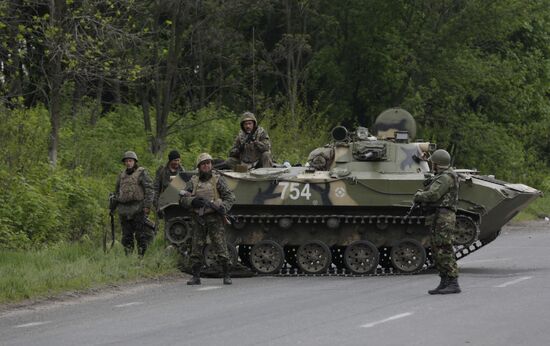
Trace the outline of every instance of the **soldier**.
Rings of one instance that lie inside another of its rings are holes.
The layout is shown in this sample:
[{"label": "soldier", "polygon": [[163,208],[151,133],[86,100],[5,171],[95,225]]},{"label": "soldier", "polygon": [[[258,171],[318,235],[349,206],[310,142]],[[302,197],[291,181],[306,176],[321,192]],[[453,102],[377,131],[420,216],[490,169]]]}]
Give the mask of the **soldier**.
[{"label": "soldier", "polygon": [[267,133],[263,128],[258,126],[256,118],[254,114],[250,112],[246,112],[242,115],[240,123],[241,129],[235,140],[234,144],[229,154],[229,158],[225,162],[233,170],[237,164],[245,164],[250,168],[273,167],[270,139]]},{"label": "soldier", "polygon": [[224,223],[225,215],[230,209],[235,201],[235,197],[222,176],[212,172],[212,158],[208,153],[203,153],[198,156],[196,163],[198,170],[198,175],[193,176],[188,183],[187,190],[181,190],[180,205],[193,211],[192,249],[190,258],[193,276],[186,284],[191,285],[201,285],[200,272],[204,260],[202,252],[208,235],[211,241],[218,262],[223,268],[223,284],[232,284],[229,272],[230,262],[225,235]]},{"label": "soldier", "polygon": [[158,207],[158,202],[160,194],[163,192],[170,183],[172,179],[176,176],[181,172],[185,171],[184,167],[180,164],[181,160],[180,153],[176,150],[171,150],[168,156],[168,161],[166,165],[162,166],[157,169],[156,174],[154,185],[154,193],[155,191],[154,204],[157,209]]},{"label": "soldier", "polygon": [[122,234],[122,244],[127,255],[133,252],[134,246],[134,237],[137,242],[138,248],[138,254],[141,258],[146,250],[154,235],[153,230],[145,226],[145,221],[153,202],[154,192],[151,180],[146,170],[138,165],[138,159],[136,153],[132,151],[127,151],[123,156],[122,161],[126,168],[118,176],[115,189],[119,218],[121,222]]},{"label": "soldier", "polygon": [[436,175],[433,179],[424,189],[417,192],[414,197],[414,203],[422,203],[425,208],[433,212],[431,217],[432,221],[431,245],[436,267],[442,280],[435,289],[428,291],[429,294],[449,294],[461,292],[458,282],[458,269],[454,253],[452,242],[452,234],[455,227],[459,184],[457,175],[450,167],[451,157],[447,151],[440,149],[434,152],[429,159],[432,163]]}]

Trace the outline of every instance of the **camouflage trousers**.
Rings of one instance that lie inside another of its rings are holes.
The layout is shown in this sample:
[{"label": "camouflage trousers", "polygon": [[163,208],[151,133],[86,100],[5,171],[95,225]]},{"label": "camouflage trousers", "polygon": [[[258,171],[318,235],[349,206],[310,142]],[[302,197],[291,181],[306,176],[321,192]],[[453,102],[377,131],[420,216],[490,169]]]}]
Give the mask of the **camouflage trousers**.
[{"label": "camouflage trousers", "polygon": [[453,278],[458,277],[458,269],[454,253],[453,244],[453,232],[455,227],[456,215],[453,211],[441,210],[435,217],[434,223],[432,226],[431,243],[433,258],[434,256],[435,266],[438,271],[440,276],[445,276]]},{"label": "camouflage trousers", "polygon": [[134,248],[134,238],[137,243],[139,256],[143,256],[154,236],[153,230],[145,226],[145,213],[139,213],[129,218],[124,216],[120,216],[122,232],[122,237],[121,242],[125,249],[126,254],[132,253]]},{"label": "camouflage trousers", "polygon": [[[270,168],[274,165],[273,164],[272,156],[270,151],[267,151],[260,154],[256,164],[251,168]],[[248,164],[235,157],[230,157],[226,160],[226,164],[230,167],[230,169],[234,170],[236,165],[241,164]]]},{"label": "camouflage trousers", "polygon": [[[192,241],[190,261],[192,265],[200,263],[200,264],[204,264],[204,260],[203,251],[206,244],[206,238],[209,237],[211,242],[212,250],[219,264],[229,263],[230,262],[225,235],[225,228],[221,217],[217,213],[212,213],[203,216],[201,222],[199,222],[199,216],[195,215],[193,222]],[[205,224],[200,224],[203,220]]]}]

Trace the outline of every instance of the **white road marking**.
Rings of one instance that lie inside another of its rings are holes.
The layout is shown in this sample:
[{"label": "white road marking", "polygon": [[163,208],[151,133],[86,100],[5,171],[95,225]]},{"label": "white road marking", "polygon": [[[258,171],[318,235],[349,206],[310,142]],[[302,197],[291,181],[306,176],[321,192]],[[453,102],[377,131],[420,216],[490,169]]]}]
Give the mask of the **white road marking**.
[{"label": "white road marking", "polygon": [[204,287],[198,288],[197,291],[205,291],[217,289],[221,288],[221,286],[206,286]]},{"label": "white road marking", "polygon": [[369,323],[365,324],[360,327],[364,328],[369,328],[377,325],[380,324],[395,320],[409,316],[413,314],[412,312],[408,312],[396,315],[395,315],[385,319]]},{"label": "white road marking", "polygon": [[507,282],[496,286],[494,287],[501,288],[505,287],[524,281],[532,278],[532,276],[524,276],[526,277],[521,277],[517,279],[510,281]]},{"label": "white road marking", "polygon": [[119,308],[131,306],[144,304],[142,303],[144,302],[131,302],[129,303],[122,304],[116,305],[115,306],[115,307]]},{"label": "white road marking", "polygon": [[51,322],[52,321],[45,321],[41,322],[34,322],[18,325],[14,326],[14,328],[25,328],[37,326],[47,324]]}]

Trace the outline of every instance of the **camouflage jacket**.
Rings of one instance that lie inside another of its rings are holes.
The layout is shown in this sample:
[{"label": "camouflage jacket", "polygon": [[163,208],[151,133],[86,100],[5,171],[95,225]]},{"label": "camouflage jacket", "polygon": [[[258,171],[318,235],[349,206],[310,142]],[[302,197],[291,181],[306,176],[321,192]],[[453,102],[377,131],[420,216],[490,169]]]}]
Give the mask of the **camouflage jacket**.
[{"label": "camouflage jacket", "polygon": [[[213,172],[212,178],[208,181],[216,185],[217,192],[215,195],[219,196],[219,199],[211,202],[217,205],[222,205],[226,211],[229,211],[233,205],[235,201],[235,196],[233,192],[229,187],[227,183],[223,177]],[[180,204],[185,208],[191,209],[191,203],[195,196],[193,193],[196,189],[195,185],[198,180],[198,176],[196,175],[187,182],[186,191],[190,193],[189,195],[183,196],[180,199]]]},{"label": "camouflage jacket", "polygon": [[184,167],[180,165],[177,168],[175,172],[171,171],[168,164],[164,165],[166,166],[162,166],[157,169],[154,184],[154,205],[157,207],[160,194],[165,190],[170,183],[172,179],[172,177],[176,176],[180,173],[185,171]]},{"label": "camouflage jacket", "polygon": [[[141,189],[143,193],[143,199],[134,201],[122,202],[119,199],[117,206],[118,211],[120,216],[130,216],[135,215],[141,212],[145,208],[151,208],[153,201],[154,196],[153,183],[146,169],[142,169],[137,181],[136,189]],[[115,188],[115,193],[118,200],[121,192],[121,180],[124,174],[127,174],[125,169],[118,175]]]},{"label": "camouflage jacket", "polygon": [[414,201],[425,204],[426,206],[435,208],[440,207],[447,208],[456,212],[458,201],[458,190],[459,186],[457,174],[450,168],[437,174],[433,179],[430,184],[425,187],[423,191],[418,192],[415,194]]},{"label": "camouflage jacket", "polygon": [[250,135],[242,130],[236,138],[233,146],[229,154],[230,157],[234,157],[246,163],[253,163],[260,160],[262,153],[271,150],[271,143],[268,134],[263,128],[258,126],[252,136],[250,142],[248,139]]}]

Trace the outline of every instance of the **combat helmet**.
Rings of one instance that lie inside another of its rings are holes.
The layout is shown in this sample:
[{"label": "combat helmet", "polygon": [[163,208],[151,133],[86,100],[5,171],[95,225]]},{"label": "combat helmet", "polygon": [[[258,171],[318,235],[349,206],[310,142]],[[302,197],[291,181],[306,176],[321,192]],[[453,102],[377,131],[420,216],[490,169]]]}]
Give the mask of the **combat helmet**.
[{"label": "combat helmet", "polygon": [[137,163],[138,159],[137,154],[133,151],[126,151],[123,156],[122,160],[121,160],[123,163],[125,159],[134,159]]},{"label": "combat helmet", "polygon": [[201,163],[208,160],[212,161],[213,160],[210,154],[206,153],[202,153],[197,157],[196,164],[197,169]]},{"label": "combat helmet", "polygon": [[450,166],[451,158],[450,154],[445,150],[441,149],[437,149],[430,157],[429,160],[440,168],[447,168]]},{"label": "combat helmet", "polygon": [[247,111],[242,114],[240,123],[241,129],[243,129],[244,131],[243,124],[246,121],[253,121],[254,123],[254,127],[258,126],[257,125],[257,120],[255,116],[252,112]]}]

